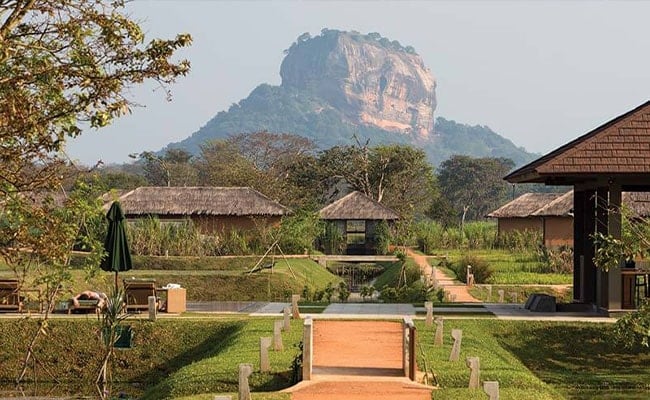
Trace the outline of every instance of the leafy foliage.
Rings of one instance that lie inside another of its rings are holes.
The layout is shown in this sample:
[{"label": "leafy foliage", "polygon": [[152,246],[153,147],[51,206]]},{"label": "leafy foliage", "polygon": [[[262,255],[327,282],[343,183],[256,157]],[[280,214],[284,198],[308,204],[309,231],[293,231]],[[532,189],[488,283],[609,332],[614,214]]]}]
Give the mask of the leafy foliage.
[{"label": "leafy foliage", "polygon": [[626,314],[616,322],[614,329],[614,340],[618,343],[628,350],[650,352],[650,302],[644,300],[636,311]]},{"label": "leafy foliage", "polygon": [[502,178],[515,165],[511,160],[502,158],[474,158],[467,156],[456,155],[442,163],[438,172],[438,178],[441,192],[445,194],[445,197],[460,218],[461,223],[467,220],[476,220],[481,219],[505,200],[508,187]]},{"label": "leafy foliage", "polygon": [[475,283],[489,283],[494,272],[488,262],[482,258],[470,255],[466,255],[450,266],[459,281],[466,283],[467,274],[467,266],[472,266],[471,271],[474,275]]}]

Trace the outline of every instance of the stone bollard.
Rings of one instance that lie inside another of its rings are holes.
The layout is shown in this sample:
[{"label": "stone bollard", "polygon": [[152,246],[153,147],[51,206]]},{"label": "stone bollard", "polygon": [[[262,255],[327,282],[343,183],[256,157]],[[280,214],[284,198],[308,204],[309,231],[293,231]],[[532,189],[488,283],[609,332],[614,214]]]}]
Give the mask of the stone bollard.
[{"label": "stone bollard", "polygon": [[504,294],[505,294],[504,290],[499,290],[497,291],[499,296],[498,301],[499,303],[503,303],[504,301]]},{"label": "stone bollard", "polygon": [[283,320],[284,324],[283,329],[284,331],[289,332],[291,327],[290,323],[291,313],[291,308],[289,307],[284,307],[283,312]]},{"label": "stone bollard", "polygon": [[248,379],[253,371],[253,366],[250,364],[245,363],[239,364],[238,387],[238,400],[251,400],[250,389]]},{"label": "stone bollard", "polygon": [[260,372],[266,372],[270,371],[269,349],[271,345],[271,337],[260,337]]},{"label": "stone bollard", "polygon": [[470,376],[468,388],[471,389],[478,389],[480,386],[480,362],[478,357],[467,357],[466,360],[466,364],[469,369],[470,367]]},{"label": "stone bollard", "polygon": [[489,400],[499,400],[499,382],[497,381],[484,381],[483,384],[483,389],[485,393],[489,396]]},{"label": "stone bollard", "polygon": [[458,329],[452,329],[451,334],[451,335],[454,340],[453,346],[451,352],[449,359],[449,361],[458,361],[460,356],[460,352],[462,337],[462,330]]},{"label": "stone bollard", "polygon": [[427,301],[426,303],[425,301],[426,316],[425,325],[428,326],[432,326],[433,320],[433,303],[429,301]]},{"label": "stone bollard", "polygon": [[154,296],[148,296],[148,306],[149,320],[152,321],[156,321],[157,317],[157,310],[156,297]]},{"label": "stone bollard", "polygon": [[313,321],[311,318],[307,317],[304,322],[303,329],[303,354],[302,367],[303,373],[302,380],[312,380],[313,354]]},{"label": "stone bollard", "polygon": [[299,319],[300,317],[298,302],[300,298],[300,295],[293,294],[291,298],[292,302],[292,317],[295,319]]},{"label": "stone bollard", "polygon": [[492,300],[492,285],[487,285],[486,287],[487,291],[487,295],[486,302],[491,302]]},{"label": "stone bollard", "polygon": [[273,346],[274,351],[284,351],[281,331],[284,323],[283,320],[275,320],[274,323]]},{"label": "stone bollard", "polygon": [[518,293],[516,292],[511,292],[509,293],[512,301],[512,303],[518,303]]},{"label": "stone bollard", "polygon": [[443,344],[443,317],[439,316],[434,317],[434,322],[436,326],[436,329],[434,339],[434,346],[442,346]]},{"label": "stone bollard", "polygon": [[466,284],[468,287],[472,287],[474,284],[474,276],[472,272],[472,268],[471,265],[468,265],[466,271]]}]

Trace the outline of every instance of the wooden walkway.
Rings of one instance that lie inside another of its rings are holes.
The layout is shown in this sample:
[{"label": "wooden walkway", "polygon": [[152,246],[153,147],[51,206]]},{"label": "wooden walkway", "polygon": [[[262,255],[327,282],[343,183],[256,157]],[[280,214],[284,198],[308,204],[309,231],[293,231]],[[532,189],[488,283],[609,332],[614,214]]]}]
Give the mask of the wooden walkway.
[{"label": "wooden walkway", "polygon": [[291,392],[291,400],[361,400],[380,399],[431,400],[431,388],[409,381],[404,375],[402,367],[402,323],[385,321],[339,321],[317,320],[314,324],[314,352],[312,380],[303,382],[285,391]]}]

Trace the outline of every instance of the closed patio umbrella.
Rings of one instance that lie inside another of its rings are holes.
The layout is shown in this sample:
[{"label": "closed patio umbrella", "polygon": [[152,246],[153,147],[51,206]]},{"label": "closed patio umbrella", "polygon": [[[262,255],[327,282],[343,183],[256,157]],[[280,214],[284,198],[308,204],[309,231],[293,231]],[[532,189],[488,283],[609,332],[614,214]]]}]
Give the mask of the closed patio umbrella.
[{"label": "closed patio umbrella", "polygon": [[102,270],[115,272],[115,287],[116,293],[118,288],[118,273],[121,271],[129,271],[132,267],[132,263],[127,240],[124,223],[124,215],[118,202],[113,202],[106,216],[109,222],[108,231],[105,239],[104,246],[106,253],[100,265]]}]

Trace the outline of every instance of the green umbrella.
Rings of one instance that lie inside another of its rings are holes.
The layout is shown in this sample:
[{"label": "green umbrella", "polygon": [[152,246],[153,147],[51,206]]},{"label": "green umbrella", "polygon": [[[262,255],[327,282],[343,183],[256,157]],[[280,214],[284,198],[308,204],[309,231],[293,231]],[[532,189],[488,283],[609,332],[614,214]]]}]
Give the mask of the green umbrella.
[{"label": "green umbrella", "polygon": [[115,288],[117,293],[118,285],[118,273],[121,271],[129,271],[132,267],[132,263],[130,254],[125,230],[124,215],[118,202],[114,202],[111,206],[106,217],[109,223],[108,230],[104,244],[106,254],[102,261],[100,266],[102,270],[115,272]]}]

